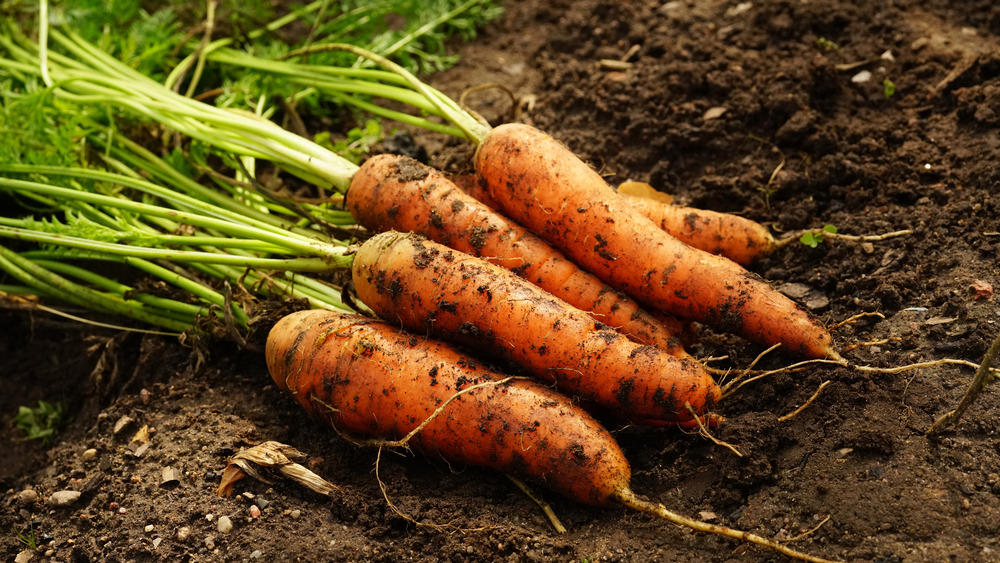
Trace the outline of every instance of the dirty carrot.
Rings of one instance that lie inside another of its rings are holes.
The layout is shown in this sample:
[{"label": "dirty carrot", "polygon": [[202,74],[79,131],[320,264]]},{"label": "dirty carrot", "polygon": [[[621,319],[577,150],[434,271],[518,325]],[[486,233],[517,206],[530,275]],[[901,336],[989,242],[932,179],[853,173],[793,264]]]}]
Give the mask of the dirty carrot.
[{"label": "dirty carrot", "polygon": [[293,395],[306,410],[344,434],[381,441],[409,437],[405,444],[430,456],[439,456],[452,463],[466,463],[518,475],[543,484],[568,498],[594,506],[621,505],[686,527],[754,543],[799,559],[821,563],[827,560],[809,556],[757,535],[687,518],[667,510],[663,505],[640,499],[630,488],[631,468],[617,443],[606,430],[570,399],[535,381],[507,378],[445,344],[402,332],[388,324],[353,315],[314,310],[297,312],[285,317],[272,328],[266,346],[267,365],[276,384]]},{"label": "dirty carrot", "polygon": [[656,347],[635,343],[583,312],[499,266],[416,235],[389,231],[372,237],[357,250],[352,267],[352,280],[359,298],[381,317],[419,334],[429,334],[470,346],[517,366],[536,377],[556,384],[558,389],[629,420],[671,423],[690,421],[692,417],[684,405],[688,401],[699,415],[710,411],[719,398],[719,388],[697,360],[675,357]]},{"label": "dirty carrot", "polygon": [[[747,266],[778,248],[777,241],[766,227],[752,220],[733,214],[677,205],[619,190],[618,194],[631,207],[654,222],[664,231],[692,247],[725,257],[743,266]],[[492,201],[485,182],[479,182],[473,174],[461,178],[455,183],[471,196],[489,206],[497,208],[498,204]]]},{"label": "dirty carrot", "polygon": [[684,326],[674,319],[659,319],[643,310],[635,301],[580,268],[544,241],[464,192],[441,173],[408,157],[385,154],[369,158],[354,175],[345,199],[347,208],[360,224],[376,232],[390,230],[415,232],[454,249],[483,258],[508,269],[638,342],[659,347],[675,355],[686,355],[679,338]]},{"label": "dirty carrot", "polygon": [[[266,349],[267,364],[276,384],[290,392],[307,411],[349,435],[388,440],[406,437],[456,392],[481,383],[502,381],[505,376],[447,344],[403,332],[385,323],[354,315],[309,310],[286,316],[269,333]],[[451,462],[467,463],[532,478],[567,496],[592,505],[608,505],[615,490],[607,486],[613,474],[628,470],[628,463],[612,436],[581,408],[542,383],[525,379],[514,379],[506,383],[479,388],[459,396],[406,443],[431,456],[440,455]]]},{"label": "dirty carrot", "polygon": [[664,231],[690,246],[724,257],[744,266],[748,266],[758,259],[772,252],[777,248],[775,239],[766,227],[752,220],[733,214],[663,203],[646,197],[620,193],[619,195],[629,206],[650,219]]},{"label": "dirty carrot", "polygon": [[763,344],[781,343],[792,353],[812,357],[839,358],[828,331],[785,296],[732,261],[693,248],[662,231],[657,225],[633,209],[592,169],[559,142],[535,128],[521,124],[506,124],[493,129],[479,145],[474,163],[489,195],[505,214],[529,228],[604,281],[641,301],[683,318],[699,321]]},{"label": "dirty carrot", "polygon": [[901,230],[875,235],[847,235],[820,229],[808,229],[787,233],[776,239],[765,226],[750,219],[736,215],[691,207],[679,206],[619,190],[619,195],[634,209],[654,222],[664,231],[690,246],[731,259],[741,265],[745,266],[786,246],[801,242],[801,237],[806,233],[817,235],[823,239],[836,239],[855,242],[874,242],[911,234],[912,230]]}]

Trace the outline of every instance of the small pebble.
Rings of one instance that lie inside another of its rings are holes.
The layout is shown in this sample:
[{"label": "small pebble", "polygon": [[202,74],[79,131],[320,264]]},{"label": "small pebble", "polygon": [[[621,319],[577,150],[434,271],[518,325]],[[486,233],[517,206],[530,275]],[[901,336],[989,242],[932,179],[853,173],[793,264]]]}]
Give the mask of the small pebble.
[{"label": "small pebble", "polygon": [[18,501],[23,504],[31,504],[37,502],[38,498],[37,492],[32,489],[25,489],[18,494]]},{"label": "small pebble", "polygon": [[250,512],[250,516],[252,519],[256,519],[260,517],[261,513],[260,508],[256,505],[251,505],[249,512]]},{"label": "small pebble", "polygon": [[127,509],[124,507],[119,507],[118,512],[120,514],[125,514],[127,513]]},{"label": "small pebble", "polygon": [[295,509],[290,512],[291,519],[297,519],[301,516],[301,511],[297,509]]},{"label": "small pebble", "polygon": [[69,506],[78,500],[81,495],[81,491],[64,490],[55,492],[48,498],[47,503],[53,507],[64,507]]},{"label": "small pebble", "polygon": [[32,560],[34,556],[34,552],[30,550],[25,550],[18,553],[14,560],[15,563],[27,563]]},{"label": "small pebble", "polygon": [[265,509],[270,503],[270,501],[268,501],[261,497],[257,497],[254,502],[261,510]]},{"label": "small pebble", "polygon": [[872,78],[872,72],[865,70],[863,70],[852,76],[851,81],[854,83],[862,83],[867,82]]},{"label": "small pebble", "polygon": [[254,550],[250,555],[250,559],[257,559],[261,558],[263,554],[260,550]]},{"label": "small pebble", "polygon": [[82,461],[87,462],[92,460],[97,457],[97,450],[93,448],[89,448],[84,451],[81,455]]},{"label": "small pebble", "polygon": [[154,548],[158,548],[159,544],[162,542],[162,538],[158,537],[152,541]]},{"label": "small pebble", "polygon": [[146,388],[142,388],[139,393],[141,400],[144,405],[148,405],[150,401],[151,394]]},{"label": "small pebble", "polygon": [[233,525],[231,519],[227,516],[222,516],[218,518],[217,528],[220,533],[227,534],[232,530]]},{"label": "small pebble", "polygon": [[113,434],[117,435],[134,423],[135,421],[134,419],[126,415],[122,415],[116,422],[113,428]]},{"label": "small pebble", "polygon": [[212,536],[207,536],[204,541],[205,547],[210,551],[214,549],[215,548],[215,544],[214,537]]},{"label": "small pebble", "polygon": [[176,533],[176,539],[180,542],[184,542],[190,537],[191,531],[190,527],[185,526],[178,529]]},{"label": "small pebble", "polygon": [[146,525],[144,529],[145,532],[148,533],[152,532],[154,529],[154,525],[150,524],[148,525]]}]

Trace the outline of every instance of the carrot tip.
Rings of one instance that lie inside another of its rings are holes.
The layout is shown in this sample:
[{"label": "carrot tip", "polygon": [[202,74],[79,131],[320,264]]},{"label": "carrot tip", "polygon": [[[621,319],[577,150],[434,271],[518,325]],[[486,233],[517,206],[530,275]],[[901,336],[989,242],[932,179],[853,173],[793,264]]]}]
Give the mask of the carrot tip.
[{"label": "carrot tip", "polygon": [[831,360],[835,361],[845,366],[849,364],[848,360],[846,359],[835,350],[834,351],[832,348],[827,351],[827,358]]}]

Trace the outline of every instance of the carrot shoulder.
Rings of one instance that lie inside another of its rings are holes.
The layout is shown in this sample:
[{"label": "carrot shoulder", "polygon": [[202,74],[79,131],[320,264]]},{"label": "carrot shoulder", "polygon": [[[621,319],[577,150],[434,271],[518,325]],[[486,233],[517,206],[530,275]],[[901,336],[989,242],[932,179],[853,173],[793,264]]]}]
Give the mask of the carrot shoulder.
[{"label": "carrot shoulder", "polygon": [[556,384],[557,388],[627,419],[684,423],[692,418],[684,403],[688,403],[700,414],[711,410],[721,393],[709,374],[693,359],[675,357],[656,347],[638,344],[592,319],[589,315],[496,265],[415,235],[388,231],[369,239],[356,253],[351,277],[359,298],[383,318],[420,334],[428,334],[460,343],[518,365],[533,376]]},{"label": "carrot shoulder", "polygon": [[[386,324],[354,315],[315,310],[293,313],[277,323],[268,336],[266,354],[269,371],[278,386],[291,392],[304,409],[343,432],[361,437],[396,441],[411,432],[457,392],[482,383],[499,382],[505,377],[446,344],[407,334]],[[630,472],[628,463],[612,436],[589,415],[565,397],[536,382],[522,379],[496,385],[488,385],[460,394],[407,443],[426,454],[442,457],[452,463],[466,463],[516,474],[540,482],[569,497],[593,505],[615,504],[615,495],[629,484]]]},{"label": "carrot shoulder", "polygon": [[347,207],[360,224],[376,232],[390,230],[415,232],[454,249],[486,259],[515,273],[576,307],[591,313],[594,318],[639,342],[659,347],[676,355],[687,355],[677,336],[684,330],[681,322],[659,319],[644,311],[635,301],[581,269],[544,241],[464,192],[439,172],[410,158],[392,155],[377,155],[366,161],[354,176],[346,198]]},{"label": "carrot shoulder", "polygon": [[527,125],[509,124],[495,128],[480,145],[476,157],[476,168],[492,199],[504,213],[544,238],[585,269],[641,301],[680,317],[702,322],[762,344],[781,343],[793,353],[813,357],[837,357],[830,334],[788,298],[732,261],[692,248],[662,231],[657,225],[628,205],[597,173],[551,137]]}]

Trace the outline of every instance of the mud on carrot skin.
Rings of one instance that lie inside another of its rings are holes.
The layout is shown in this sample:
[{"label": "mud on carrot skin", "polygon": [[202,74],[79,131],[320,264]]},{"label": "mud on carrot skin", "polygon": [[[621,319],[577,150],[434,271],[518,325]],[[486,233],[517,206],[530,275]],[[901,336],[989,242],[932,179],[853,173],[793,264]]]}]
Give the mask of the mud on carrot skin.
[{"label": "mud on carrot skin", "polygon": [[[630,476],[629,464],[612,436],[582,408],[544,384],[522,378],[500,383],[508,377],[445,343],[409,334],[385,323],[354,315],[311,309],[286,316],[273,327],[267,340],[266,357],[271,376],[280,388],[289,391],[308,412],[350,436],[384,440],[400,440],[434,415],[406,444],[430,456],[440,456],[451,463],[465,463],[519,475],[540,483],[566,496],[591,505],[612,505],[622,479],[627,483]],[[436,416],[435,411],[458,392],[480,384],[488,384],[455,397]]]},{"label": "mud on carrot skin", "polygon": [[454,249],[486,259],[517,274],[638,342],[659,347],[675,355],[687,356],[679,337],[684,329],[682,323],[673,319],[660,319],[643,310],[635,301],[580,268],[544,241],[463,191],[441,173],[410,158],[394,155],[376,155],[366,161],[354,176],[345,199],[347,208],[362,226],[377,232],[388,230],[413,231]]},{"label": "mud on carrot skin", "polygon": [[638,344],[592,319],[589,315],[496,265],[415,235],[389,231],[375,236],[358,249],[351,272],[358,297],[381,317],[419,334],[426,334],[457,342],[521,367],[528,374],[556,385],[559,390],[628,420],[683,424],[692,418],[684,403],[689,403],[699,415],[709,412],[721,397],[719,387],[696,360],[675,357],[656,347]]},{"label": "mud on carrot skin", "polygon": [[810,357],[840,359],[829,332],[794,302],[734,262],[691,247],[662,231],[654,222],[629,206],[596,172],[555,139],[525,124],[506,124],[492,130],[481,142],[475,157],[476,171],[490,199],[508,216],[535,232],[584,268],[614,287],[621,289],[639,301],[685,319],[698,321],[762,344],[781,343],[790,353]]},{"label": "mud on carrot skin", "polygon": [[777,241],[766,227],[752,220],[737,215],[664,203],[646,197],[618,193],[628,205],[653,221],[662,230],[694,248],[725,257],[743,266],[749,266],[755,261],[773,252],[777,247]]}]

